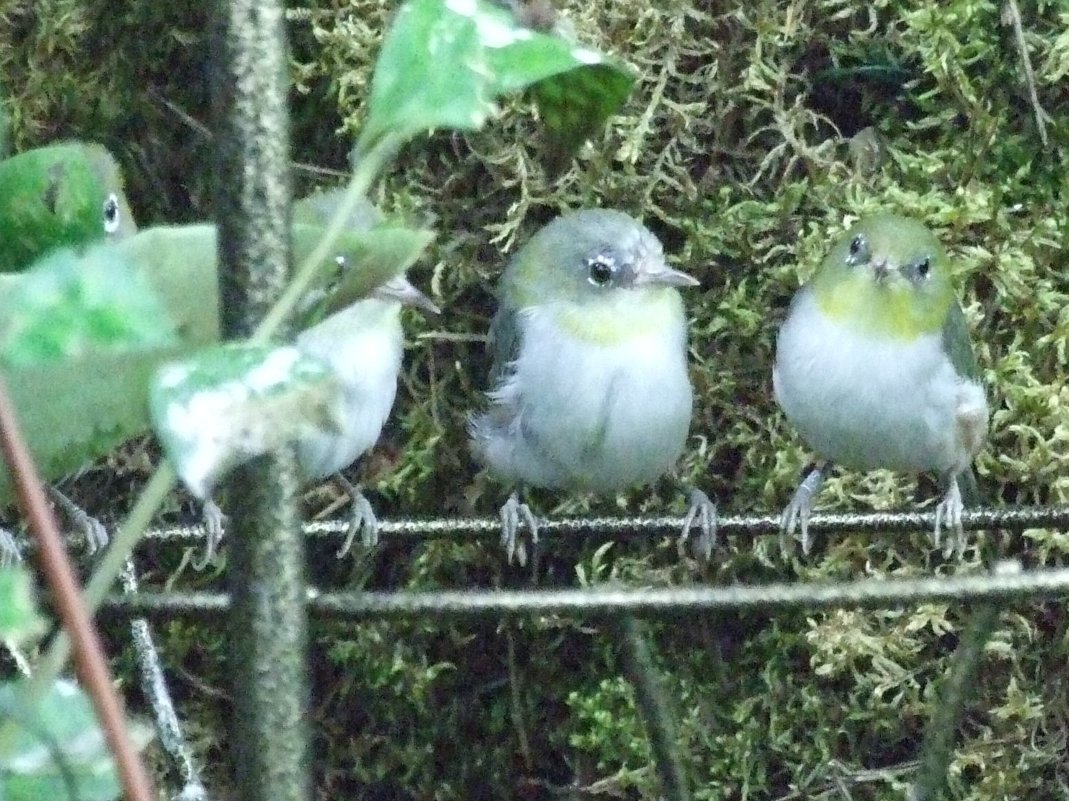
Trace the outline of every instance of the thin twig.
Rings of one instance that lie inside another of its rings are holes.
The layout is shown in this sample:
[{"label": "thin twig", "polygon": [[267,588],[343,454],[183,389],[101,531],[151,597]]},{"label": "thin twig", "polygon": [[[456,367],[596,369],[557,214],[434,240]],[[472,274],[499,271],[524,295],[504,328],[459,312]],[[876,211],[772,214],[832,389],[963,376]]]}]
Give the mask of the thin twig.
[{"label": "thin twig", "polygon": [[[184,785],[179,797],[184,801],[208,801],[209,796],[202,780],[190,746],[183,733],[181,724],[175,709],[148,621],[142,617],[131,621],[131,636],[140,672],[142,692],[149,701],[154,713],[156,728],[161,743],[177,770]],[[124,593],[133,594],[139,592],[136,571],[132,559],[128,559],[120,578]]]},{"label": "thin twig", "polygon": [[527,727],[523,696],[516,659],[514,637],[511,629],[506,629],[505,634],[507,646],[507,664],[513,722],[517,737],[520,750],[527,773],[531,775],[534,771],[534,763],[527,733]]},{"label": "thin twig", "polygon": [[[168,99],[154,86],[150,86],[145,95],[150,99],[159,103],[176,116],[182,122],[208,141],[212,141],[213,135],[210,129],[179,106]],[[307,173],[334,178],[348,178],[348,172],[306,163],[294,161],[290,163],[293,168]]]},{"label": "thin twig", "polygon": [[636,703],[644,724],[661,785],[662,794],[670,801],[689,801],[690,795],[682,760],[680,756],[678,730],[652,656],[650,646],[639,622],[631,614],[611,622],[623,673],[634,689]]},{"label": "thin twig", "polygon": [[1051,121],[1051,117],[1042,107],[1038,98],[1035,76],[1025,41],[1021,15],[1016,0],[1008,0],[1003,10],[1003,21],[1011,24],[1014,31],[1014,40],[1023,66],[1026,86],[1041,142],[1045,148],[1049,144],[1046,129],[1046,123]]},{"label": "thin twig", "polygon": [[[150,779],[130,738],[121,704],[97,633],[93,625],[31,456],[17,424],[17,419],[3,380],[0,377],[0,443],[9,472],[15,484],[20,504],[39,545],[39,562],[51,590],[59,617],[73,644],[75,666],[90,697],[115,760],[124,795],[130,801],[151,801],[156,797]],[[30,701],[34,703],[55,679],[51,678],[43,685],[40,676],[29,684]]]},{"label": "thin twig", "polygon": [[947,783],[948,771],[959,726],[967,699],[976,691],[975,678],[984,646],[992,632],[997,618],[998,607],[992,603],[984,603],[976,609],[954,655],[950,673],[946,678],[937,707],[927,728],[918,775],[908,794],[909,801],[933,801],[943,795]]}]

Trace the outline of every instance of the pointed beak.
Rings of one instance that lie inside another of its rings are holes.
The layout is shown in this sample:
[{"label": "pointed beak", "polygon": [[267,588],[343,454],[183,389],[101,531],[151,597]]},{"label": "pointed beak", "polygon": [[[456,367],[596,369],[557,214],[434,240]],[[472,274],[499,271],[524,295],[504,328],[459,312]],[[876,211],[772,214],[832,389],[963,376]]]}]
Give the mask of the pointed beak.
[{"label": "pointed beak", "polygon": [[700,285],[700,281],[687,273],[669,267],[661,258],[641,262],[635,274],[633,285],[637,286],[644,285],[657,285],[679,287],[692,287]]},{"label": "pointed beak", "polygon": [[418,289],[404,276],[398,276],[385,283],[374,291],[373,295],[382,299],[396,300],[402,304],[412,306],[428,314],[437,315],[441,313],[439,307],[427,296]]}]

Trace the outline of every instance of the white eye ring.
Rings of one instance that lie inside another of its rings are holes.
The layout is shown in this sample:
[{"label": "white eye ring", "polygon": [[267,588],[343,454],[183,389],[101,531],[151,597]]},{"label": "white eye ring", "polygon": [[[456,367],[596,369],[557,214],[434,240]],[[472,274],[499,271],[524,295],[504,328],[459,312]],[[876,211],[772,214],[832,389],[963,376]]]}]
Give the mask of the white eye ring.
[{"label": "white eye ring", "polygon": [[607,285],[612,279],[616,271],[616,265],[614,261],[611,257],[601,256],[597,256],[587,260],[588,274],[588,280],[592,285],[600,287]]},{"label": "white eye ring", "polygon": [[345,256],[341,255],[336,255],[335,260],[336,266],[340,269],[345,269],[347,266],[347,260]]},{"label": "white eye ring", "polygon": [[103,211],[104,231],[108,234],[112,234],[119,230],[121,220],[118,199],[116,193],[110,193],[103,205]]}]

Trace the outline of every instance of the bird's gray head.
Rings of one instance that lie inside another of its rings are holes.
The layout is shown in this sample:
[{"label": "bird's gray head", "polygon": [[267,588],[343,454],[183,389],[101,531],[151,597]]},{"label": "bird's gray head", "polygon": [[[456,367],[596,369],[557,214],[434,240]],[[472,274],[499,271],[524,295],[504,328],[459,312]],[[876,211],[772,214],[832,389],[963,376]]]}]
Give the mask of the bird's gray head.
[{"label": "bird's gray head", "polygon": [[520,305],[553,299],[584,300],[594,301],[616,291],[640,291],[660,287],[696,286],[699,282],[687,273],[670,268],[665,262],[661,243],[645,226],[623,212],[605,209],[588,209],[565,214],[540,229],[517,254],[509,266],[503,280]]}]

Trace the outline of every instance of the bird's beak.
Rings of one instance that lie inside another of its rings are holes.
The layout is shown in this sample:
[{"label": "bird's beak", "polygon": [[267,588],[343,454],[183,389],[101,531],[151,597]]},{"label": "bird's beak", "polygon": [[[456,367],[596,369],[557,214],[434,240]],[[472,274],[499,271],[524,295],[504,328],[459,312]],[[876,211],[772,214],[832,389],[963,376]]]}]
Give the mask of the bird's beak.
[{"label": "bird's beak", "polygon": [[678,287],[691,287],[700,285],[700,281],[687,273],[669,267],[661,258],[655,260],[643,261],[636,272],[633,284],[637,286],[642,285],[658,285]]},{"label": "bird's beak", "polygon": [[886,256],[879,255],[873,257],[871,262],[874,278],[878,284],[882,282],[887,278],[890,271],[889,262]]},{"label": "bird's beak", "polygon": [[412,306],[426,313],[437,315],[442,312],[437,305],[403,276],[397,276],[374,290],[372,295],[381,299],[396,300],[403,304]]}]

